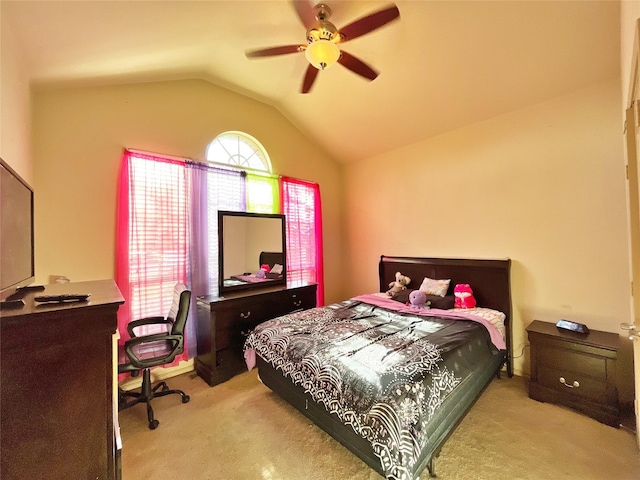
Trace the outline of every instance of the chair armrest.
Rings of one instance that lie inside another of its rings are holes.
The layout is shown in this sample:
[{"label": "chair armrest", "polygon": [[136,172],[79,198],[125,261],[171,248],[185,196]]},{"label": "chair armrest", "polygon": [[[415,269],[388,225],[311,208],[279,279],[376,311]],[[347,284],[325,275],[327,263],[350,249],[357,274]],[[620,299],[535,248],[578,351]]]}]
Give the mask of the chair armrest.
[{"label": "chair armrest", "polygon": [[[179,335],[174,335],[161,333],[139,337],[135,337],[125,342],[124,347],[125,352],[130,361],[134,366],[142,369],[158,364],[157,359],[152,358],[147,360],[138,358],[133,349],[140,344],[156,342],[157,341],[164,341],[173,343],[172,350],[173,350],[172,354],[175,356],[177,348],[183,341],[183,336]],[[167,355],[168,358],[171,355]]]},{"label": "chair armrest", "polygon": [[127,329],[129,336],[133,338],[137,336],[133,330],[141,326],[159,324],[167,324],[171,325],[172,323],[171,321],[160,316],[156,316],[154,317],[147,317],[142,319],[134,320],[128,323]]}]

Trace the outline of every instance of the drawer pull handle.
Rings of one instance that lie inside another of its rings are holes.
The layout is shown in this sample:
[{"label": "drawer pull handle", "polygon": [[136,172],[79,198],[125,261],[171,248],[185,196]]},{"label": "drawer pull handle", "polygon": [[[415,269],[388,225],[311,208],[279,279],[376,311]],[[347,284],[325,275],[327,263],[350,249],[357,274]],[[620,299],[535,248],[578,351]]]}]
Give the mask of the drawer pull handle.
[{"label": "drawer pull handle", "polygon": [[251,315],[251,311],[248,311],[246,314],[243,312],[240,313],[241,318],[246,319],[250,317]]},{"label": "drawer pull handle", "polygon": [[297,300],[299,301],[294,301],[293,303],[294,307],[300,307],[302,304],[302,300]]},{"label": "drawer pull handle", "polygon": [[560,377],[559,380],[562,384],[569,388],[578,388],[580,385],[578,381],[574,381],[572,384],[567,384],[566,381],[564,377]]}]

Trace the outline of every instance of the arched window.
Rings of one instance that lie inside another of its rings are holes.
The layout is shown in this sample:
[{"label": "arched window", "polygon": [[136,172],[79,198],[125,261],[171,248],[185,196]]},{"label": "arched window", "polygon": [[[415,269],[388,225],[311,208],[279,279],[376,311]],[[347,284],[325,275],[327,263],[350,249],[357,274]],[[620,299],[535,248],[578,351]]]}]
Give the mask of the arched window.
[{"label": "arched window", "polygon": [[258,140],[246,133],[237,131],[229,131],[218,135],[207,147],[205,155],[207,161],[218,164],[227,165],[244,171],[246,175],[246,202],[245,206],[247,211],[257,213],[279,213],[279,204],[278,177],[273,175],[270,159],[265,149]]},{"label": "arched window", "polygon": [[271,163],[268,154],[260,142],[253,137],[243,132],[235,131],[229,131],[219,135],[207,146],[206,153],[206,161],[230,165],[238,168],[254,170],[263,172],[272,173]]}]

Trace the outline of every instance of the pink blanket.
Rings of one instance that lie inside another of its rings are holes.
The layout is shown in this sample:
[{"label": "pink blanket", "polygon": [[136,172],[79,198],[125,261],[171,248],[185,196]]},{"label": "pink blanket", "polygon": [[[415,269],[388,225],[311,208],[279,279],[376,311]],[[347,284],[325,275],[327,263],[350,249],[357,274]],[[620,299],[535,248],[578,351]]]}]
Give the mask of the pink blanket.
[{"label": "pink blanket", "polygon": [[486,327],[489,333],[492,342],[499,350],[505,350],[506,346],[505,341],[501,334],[493,324],[484,318],[457,310],[447,310],[423,308],[419,308],[404,304],[390,298],[372,294],[364,294],[355,297],[352,299],[402,313],[418,315],[422,316],[439,317],[454,319],[461,319],[474,321],[480,323]]},{"label": "pink blanket", "polygon": [[230,278],[246,282],[247,283],[258,283],[263,282],[270,281],[273,279],[255,277],[257,276],[254,275],[235,275]]}]

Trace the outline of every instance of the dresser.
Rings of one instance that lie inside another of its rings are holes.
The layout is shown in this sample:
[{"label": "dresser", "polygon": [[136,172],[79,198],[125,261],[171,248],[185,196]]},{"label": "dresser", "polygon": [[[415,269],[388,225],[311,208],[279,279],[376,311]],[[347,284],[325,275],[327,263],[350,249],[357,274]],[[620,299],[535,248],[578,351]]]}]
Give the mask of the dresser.
[{"label": "dresser", "polygon": [[246,369],[243,354],[243,345],[248,333],[261,323],[269,319],[290,313],[315,307],[317,284],[290,285],[254,290],[243,290],[221,296],[203,296],[197,298],[197,319],[198,323],[197,344],[197,356],[194,363],[197,374],[211,386],[221,383]]},{"label": "dresser", "polygon": [[588,335],[561,330],[551,323],[534,320],[527,329],[531,353],[531,378],[529,386],[529,397],[538,401],[556,403],[576,410],[594,418],[603,423],[616,427],[620,426],[620,411],[616,381],[616,363],[619,346],[619,334],[591,330]]},{"label": "dresser", "polygon": [[[25,305],[19,308],[0,311],[0,351],[1,381],[0,404],[2,429],[0,438],[1,474],[3,480],[79,479],[108,480],[118,478],[116,443],[117,432],[113,393],[113,337],[117,327],[117,310],[124,300],[114,280],[47,285],[44,291],[29,292],[22,297]],[[86,302],[40,303],[34,301],[36,295],[72,294],[92,294]]]}]

